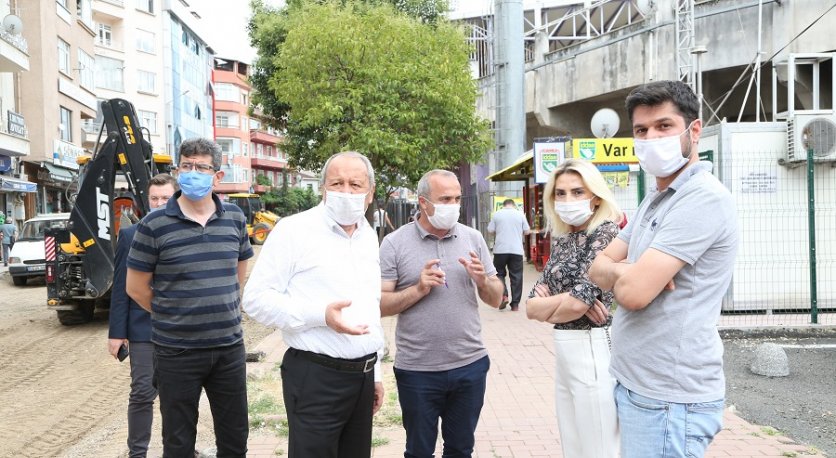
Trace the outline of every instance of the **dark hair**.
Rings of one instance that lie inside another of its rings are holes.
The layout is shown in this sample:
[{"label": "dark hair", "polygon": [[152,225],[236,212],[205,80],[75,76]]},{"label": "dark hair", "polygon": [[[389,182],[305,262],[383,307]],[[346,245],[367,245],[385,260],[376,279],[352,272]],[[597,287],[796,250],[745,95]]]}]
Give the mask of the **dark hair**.
[{"label": "dark hair", "polygon": [[639,86],[632,90],[627,97],[625,104],[630,120],[632,123],[634,110],[639,106],[655,107],[669,101],[673,103],[679,113],[684,119],[686,125],[690,125],[699,115],[699,100],[688,85],[680,81],[656,81]]},{"label": "dark hair", "polygon": [[154,176],[149,180],[149,188],[152,186],[160,186],[171,185],[175,191],[175,192],[179,190],[179,185],[177,181],[173,176],[169,174],[162,173]]},{"label": "dark hair", "polygon": [[513,205],[516,206],[516,204],[514,200],[512,199],[507,199],[503,201],[503,206]]},{"label": "dark hair", "polygon": [[213,168],[217,171],[220,170],[222,158],[222,153],[220,147],[213,141],[203,138],[192,138],[184,141],[180,146],[179,152],[180,158],[189,158],[199,156],[211,156]]}]

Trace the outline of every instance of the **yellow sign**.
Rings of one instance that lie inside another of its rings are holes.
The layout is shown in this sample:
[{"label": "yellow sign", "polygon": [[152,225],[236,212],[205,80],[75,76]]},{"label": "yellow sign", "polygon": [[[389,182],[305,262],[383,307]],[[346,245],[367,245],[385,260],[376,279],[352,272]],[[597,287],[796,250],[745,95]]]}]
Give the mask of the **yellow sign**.
[{"label": "yellow sign", "polygon": [[593,139],[573,139],[572,144],[573,158],[577,158],[587,160],[596,164],[629,163],[639,163],[634,153],[633,138],[609,138],[603,139],[595,138]]},{"label": "yellow sign", "polygon": [[495,212],[503,207],[503,202],[509,198],[513,200],[520,211],[524,211],[524,201],[522,197],[513,198],[502,196],[493,196],[493,212]]}]

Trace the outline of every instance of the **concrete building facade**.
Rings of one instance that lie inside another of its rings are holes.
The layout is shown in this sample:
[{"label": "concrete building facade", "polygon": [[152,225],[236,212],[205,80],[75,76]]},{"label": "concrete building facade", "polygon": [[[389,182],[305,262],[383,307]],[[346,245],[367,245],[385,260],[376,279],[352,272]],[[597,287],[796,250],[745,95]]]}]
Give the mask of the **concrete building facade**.
[{"label": "concrete building facade", "polygon": [[26,218],[42,213],[68,211],[70,207],[68,196],[74,191],[74,179],[78,170],[77,157],[85,152],[83,146],[82,123],[96,117],[94,50],[95,26],[93,21],[91,0],[33,0],[21,5],[20,14],[29,48],[30,74],[38,77],[21,78],[20,84],[22,112],[28,124],[37,128],[29,128],[30,154],[23,162],[22,173],[30,181],[37,183],[37,193],[27,194],[24,200]]},{"label": "concrete building facade", "polygon": [[27,194],[36,191],[35,184],[24,179],[20,173],[21,161],[27,158],[30,153],[30,144],[28,138],[28,126],[21,109],[22,94],[20,88],[20,81],[29,71],[28,43],[19,26],[23,22],[13,12],[17,10],[16,3],[7,0],[0,3],[0,16],[5,20],[0,30],[0,212],[6,217],[21,219],[25,216],[23,202]]}]

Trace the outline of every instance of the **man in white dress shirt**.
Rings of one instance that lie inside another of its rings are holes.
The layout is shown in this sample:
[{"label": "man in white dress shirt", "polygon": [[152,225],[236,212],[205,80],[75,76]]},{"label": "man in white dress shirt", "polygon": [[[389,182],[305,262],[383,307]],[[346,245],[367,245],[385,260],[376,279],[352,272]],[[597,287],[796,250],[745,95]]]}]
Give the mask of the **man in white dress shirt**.
[{"label": "man in white dress shirt", "polygon": [[379,359],[384,340],[380,317],[381,280],[377,236],[363,216],[374,195],[374,172],[368,158],[356,152],[341,152],[329,158],[322,171],[323,202],[310,210],[282,219],[271,232],[254,267],[244,292],[243,307],[250,316],[263,324],[280,328],[288,348],[281,365],[284,400],[289,422],[289,457],[369,458],[371,452],[372,417],[382,404],[384,391]]}]

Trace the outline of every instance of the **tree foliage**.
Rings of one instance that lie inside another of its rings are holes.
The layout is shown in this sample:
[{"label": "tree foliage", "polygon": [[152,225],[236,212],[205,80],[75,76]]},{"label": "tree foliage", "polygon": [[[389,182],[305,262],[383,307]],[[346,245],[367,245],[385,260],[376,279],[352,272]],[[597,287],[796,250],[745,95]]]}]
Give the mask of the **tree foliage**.
[{"label": "tree foliage", "polygon": [[[317,1],[294,0],[283,10],[270,10],[257,3],[251,25],[251,36],[259,54],[252,83],[257,93],[253,100],[286,129],[286,148],[291,166],[317,171],[331,154],[346,150],[360,151],[370,158],[377,174],[378,186],[388,190],[400,186],[413,186],[425,171],[435,168],[451,168],[462,162],[479,162],[491,145],[487,122],[477,117],[475,110],[477,90],[469,69],[469,48],[462,30],[440,18],[447,3],[441,0]],[[393,4],[408,13],[396,11]]]},{"label": "tree foliage", "polygon": [[274,212],[280,216],[288,216],[306,210],[315,206],[319,203],[319,198],[310,188],[296,188],[281,187],[274,188],[262,195],[261,199],[264,203],[266,208]]}]

